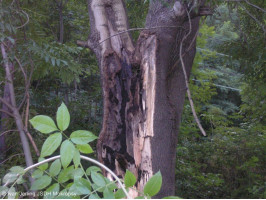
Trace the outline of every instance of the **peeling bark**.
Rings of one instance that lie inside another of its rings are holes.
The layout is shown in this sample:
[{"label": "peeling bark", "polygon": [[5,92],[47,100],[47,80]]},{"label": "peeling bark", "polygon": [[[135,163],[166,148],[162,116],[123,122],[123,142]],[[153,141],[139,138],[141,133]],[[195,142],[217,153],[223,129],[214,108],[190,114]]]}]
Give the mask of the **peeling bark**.
[{"label": "peeling bark", "polygon": [[[166,6],[160,1],[155,0],[150,3],[149,13],[146,20],[146,28],[159,26],[170,27],[142,31],[135,46],[128,32],[128,23],[124,4],[122,0],[88,0],[88,5],[90,20],[91,34],[87,42],[78,41],[80,44],[93,50],[97,57],[100,68],[104,102],[103,126],[98,140],[97,149],[99,160],[112,170],[119,176],[123,177],[127,168],[137,176],[136,188],[141,190],[149,178],[155,173],[160,170],[163,176],[163,187],[158,197],[174,195],[175,178],[175,156],[177,137],[186,90],[185,82],[180,63],[169,77],[171,66],[177,61],[180,42],[185,34],[189,24],[186,15],[188,6],[183,4],[179,1],[168,1],[172,6]],[[194,37],[198,29],[199,17],[194,15],[191,33],[184,42],[183,49],[190,48],[183,58],[187,73],[189,76],[196,50]],[[178,34],[181,38],[176,38]]]}]

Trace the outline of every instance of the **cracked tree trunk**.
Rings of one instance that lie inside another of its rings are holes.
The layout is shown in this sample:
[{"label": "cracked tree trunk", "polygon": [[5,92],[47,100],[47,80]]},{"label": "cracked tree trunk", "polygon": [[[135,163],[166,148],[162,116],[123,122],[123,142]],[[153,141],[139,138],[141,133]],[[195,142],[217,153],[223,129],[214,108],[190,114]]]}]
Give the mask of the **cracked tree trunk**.
[{"label": "cracked tree trunk", "polygon": [[[149,178],[160,169],[163,177],[162,189],[157,197],[161,197],[174,194],[175,188],[175,162],[177,137],[186,91],[185,81],[180,64],[169,74],[170,69],[178,59],[180,42],[182,38],[189,30],[189,24],[186,9],[189,5],[184,5],[179,2],[169,0],[167,6],[158,0],[151,1],[149,11],[146,20],[146,28],[157,27],[167,27],[142,31],[136,44],[134,46],[128,31],[128,24],[124,2],[120,0],[88,0],[88,5],[90,20],[91,34],[87,42],[77,42],[81,45],[88,47],[93,50],[97,57],[100,68],[104,102],[103,126],[98,140],[97,149],[99,160],[122,178],[127,168],[137,176],[136,188],[141,190]],[[196,50],[195,39],[199,24],[199,16],[194,16],[192,20],[192,29],[183,46],[185,54],[183,59],[189,76]]]}]

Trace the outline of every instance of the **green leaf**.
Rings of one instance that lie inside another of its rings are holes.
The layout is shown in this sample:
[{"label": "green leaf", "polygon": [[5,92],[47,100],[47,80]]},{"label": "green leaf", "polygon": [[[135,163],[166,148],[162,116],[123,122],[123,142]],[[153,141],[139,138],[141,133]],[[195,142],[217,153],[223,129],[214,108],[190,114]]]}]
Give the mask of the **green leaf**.
[{"label": "green leaf", "polygon": [[59,194],[60,186],[58,183],[56,183],[54,184],[47,189],[44,194],[44,199],[51,199],[58,195]]},{"label": "green leaf", "polygon": [[55,66],[55,58],[53,57],[51,57],[51,61],[53,66]]},{"label": "green leaf", "polygon": [[119,188],[121,189],[118,189],[114,195],[115,195],[115,199],[121,199],[126,197],[126,195],[123,190],[124,189]]},{"label": "green leaf", "polygon": [[58,176],[58,182],[60,183],[64,183],[71,179],[71,176],[74,170],[74,166],[71,166],[67,168],[62,170]]},{"label": "green leaf", "polygon": [[93,153],[93,150],[89,144],[84,144],[82,145],[77,145],[78,150],[82,153],[89,154],[89,153]]},{"label": "green leaf", "polygon": [[55,160],[53,163],[52,163],[50,167],[49,172],[51,176],[56,176],[60,173],[61,169],[61,164],[60,159]]},{"label": "green leaf", "polygon": [[103,193],[104,199],[115,199],[114,193],[107,188],[106,187]]},{"label": "green leaf", "polygon": [[158,172],[153,176],[150,179],[145,185],[144,188],[144,193],[145,195],[149,195],[151,197],[155,195],[160,191],[162,183],[162,177],[160,171]]},{"label": "green leaf", "polygon": [[15,189],[16,188],[12,187],[8,190],[8,199],[15,199],[17,194],[18,194]]},{"label": "green leaf", "polygon": [[4,184],[8,183],[11,184],[9,183],[14,183],[17,179],[19,176],[17,173],[10,172],[12,173],[8,173],[4,176],[3,181]]},{"label": "green leaf", "polygon": [[42,133],[47,134],[52,132],[58,130],[54,122],[50,117],[43,115],[39,115],[37,116],[36,116],[30,120],[29,120],[32,125],[34,128]]},{"label": "green leaf", "polygon": [[63,167],[65,168],[69,165],[73,158],[75,151],[75,147],[71,141],[67,140],[63,142],[60,149],[61,161]]},{"label": "green leaf", "polygon": [[57,124],[59,128],[61,131],[65,131],[68,127],[70,122],[70,115],[68,110],[65,104],[63,102],[59,108],[58,108],[56,116]]},{"label": "green leaf", "polygon": [[49,156],[55,152],[56,150],[60,145],[62,141],[62,134],[60,133],[55,133],[51,135],[45,140],[45,141],[42,147],[41,153],[41,157],[44,157]]},{"label": "green leaf", "polygon": [[106,187],[111,191],[112,191],[118,188],[115,182],[114,181],[110,181],[109,179],[105,177]]},{"label": "green leaf", "polygon": [[41,190],[45,188],[51,184],[52,178],[46,175],[43,176],[35,180],[33,184],[30,189],[31,190]]},{"label": "green leaf", "polygon": [[125,184],[126,187],[130,187],[134,186],[136,182],[136,178],[133,173],[128,170],[126,170],[125,179],[124,178]]},{"label": "green leaf", "polygon": [[76,144],[86,144],[97,139],[97,136],[93,135],[91,132],[83,130],[79,130],[74,132],[70,135],[70,137],[72,142]]},{"label": "green leaf", "polygon": [[1,196],[3,196],[8,192],[9,188],[5,186],[0,186],[0,198],[4,198]]},{"label": "green leaf", "polygon": [[74,184],[70,187],[69,191],[71,194],[72,192],[77,194],[75,195],[87,195],[91,193],[91,186],[89,182],[85,179],[84,178],[80,178],[80,179],[75,180]]},{"label": "green leaf", "polygon": [[[45,171],[48,167],[48,163],[46,163],[41,165],[38,167],[38,168],[43,171]],[[40,157],[38,160],[38,162],[42,162],[40,161],[46,160],[44,158]]]},{"label": "green leaf", "polygon": [[92,170],[91,175],[92,181],[98,186],[102,187],[106,185],[106,183],[103,176],[93,171]]},{"label": "green leaf", "polygon": [[147,199],[143,196],[139,196],[134,199]]},{"label": "green leaf", "polygon": [[80,164],[80,153],[76,148],[75,151],[73,159],[74,164],[75,168],[79,168],[78,167]]},{"label": "green leaf", "polygon": [[15,166],[11,168],[10,171],[14,173],[20,174],[24,174],[24,168],[23,168],[19,166]]},{"label": "green leaf", "polygon": [[17,182],[16,183],[18,184],[22,184],[26,182],[23,178],[23,175],[20,175],[18,178]]},{"label": "green leaf", "polygon": [[42,176],[44,172],[42,170],[38,169],[36,169],[32,174],[32,178],[36,179]]},{"label": "green leaf", "polygon": [[101,172],[101,169],[99,167],[95,166],[90,166],[92,167],[87,168],[86,173],[88,175],[90,175],[92,171],[97,172]]},{"label": "green leaf", "polygon": [[89,198],[90,199],[102,199],[97,195],[99,194],[94,193],[90,195]]},{"label": "green leaf", "polygon": [[75,181],[75,179],[79,179],[84,175],[84,171],[80,168],[78,168],[73,171],[73,177]]}]

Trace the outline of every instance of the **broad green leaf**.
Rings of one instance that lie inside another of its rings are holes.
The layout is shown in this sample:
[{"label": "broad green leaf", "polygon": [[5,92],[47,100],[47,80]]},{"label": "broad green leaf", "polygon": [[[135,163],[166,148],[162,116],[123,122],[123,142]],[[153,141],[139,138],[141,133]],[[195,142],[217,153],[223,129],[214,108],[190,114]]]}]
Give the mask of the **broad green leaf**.
[{"label": "broad green leaf", "polygon": [[36,179],[42,176],[44,172],[42,170],[38,169],[36,169],[32,174],[32,178]]},{"label": "broad green leaf", "polygon": [[44,194],[44,199],[51,199],[58,195],[59,194],[60,186],[58,183],[56,183],[54,184],[48,188],[47,189]]},{"label": "broad green leaf", "polygon": [[30,120],[29,120],[32,125],[34,128],[35,129],[41,132],[42,133],[47,134],[52,132],[58,130],[54,122],[50,117],[43,115],[39,115],[37,116],[36,116]]},{"label": "broad green leaf", "polygon": [[20,175],[18,178],[16,183],[18,184],[22,184],[26,182],[23,178],[23,175]]},{"label": "broad green leaf", "polygon": [[77,145],[78,150],[82,153],[89,154],[89,153],[93,153],[94,152],[90,145],[88,144],[84,144],[80,145]]},{"label": "broad green leaf", "polygon": [[126,170],[125,178],[124,179],[125,185],[126,187],[130,187],[134,186],[136,182],[136,178],[133,173],[128,170]]},{"label": "broad green leaf", "polygon": [[153,176],[150,178],[150,180],[145,184],[144,189],[144,193],[145,195],[149,195],[151,197],[155,195],[160,191],[162,183],[162,178],[160,170],[159,172],[158,172]]},{"label": "broad green leaf", "polygon": [[79,130],[74,132],[70,135],[70,137],[72,142],[76,144],[86,144],[97,139],[97,136],[93,135],[91,132],[84,130]]},{"label": "broad green leaf", "polygon": [[103,176],[93,171],[92,170],[91,175],[92,181],[98,186],[102,187],[106,185],[106,183]]},{"label": "broad green leaf", "polygon": [[85,179],[84,178],[80,178],[80,179],[75,180],[74,184],[70,187],[69,192],[72,192],[77,194],[78,195],[86,195],[91,193],[91,186],[89,182]]},{"label": "broad green leaf", "polygon": [[126,195],[122,189],[120,188],[115,192],[114,197],[115,195],[115,199],[121,199],[126,197]]},{"label": "broad green leaf", "polygon": [[76,180],[74,179],[79,179],[84,175],[84,171],[80,168],[78,168],[74,170],[73,173],[73,179]]},{"label": "broad green leaf", "polygon": [[46,175],[43,176],[35,180],[33,184],[30,189],[31,190],[41,190],[45,188],[51,184],[52,178]]},{"label": "broad green leaf", "polygon": [[74,182],[70,182],[70,184],[69,182],[65,188],[68,189],[74,184]]},{"label": "broad green leaf", "polygon": [[80,164],[80,153],[76,148],[75,151],[73,159],[74,164],[75,168],[79,168],[78,167]]},{"label": "broad green leaf", "polygon": [[112,191],[118,188],[117,187],[117,186],[115,182],[114,181],[110,181],[108,178],[104,177],[105,178],[106,186],[110,191]]},{"label": "broad green leaf", "polygon": [[5,186],[0,186],[0,197],[3,196],[8,192],[9,188]]},{"label": "broad green leaf", "polygon": [[71,179],[71,176],[74,170],[74,166],[71,166],[69,167],[65,169],[64,169],[59,173],[58,178],[59,183],[64,183]]},{"label": "broad green leaf", "polygon": [[49,172],[51,176],[56,176],[60,173],[61,169],[61,164],[60,159],[58,159],[54,161],[51,165],[49,169]]},{"label": "broad green leaf", "polygon": [[95,166],[90,166],[92,167],[87,168],[86,173],[88,175],[90,175],[92,171],[97,172],[101,172],[101,169],[99,167]]},{"label": "broad green leaf", "polygon": [[90,195],[89,198],[90,199],[102,199],[97,195],[99,194],[94,193]]},{"label": "broad green leaf", "polygon": [[65,140],[62,144],[60,149],[61,161],[63,167],[65,168],[69,165],[73,158],[75,151],[75,147],[72,142],[68,141],[70,140]]},{"label": "broad green leaf", "polygon": [[[38,167],[38,168],[43,171],[47,169],[48,167],[48,163],[46,163],[41,165]],[[46,159],[42,158],[41,156],[38,160],[38,162],[40,162]]]},{"label": "broad green leaf", "polygon": [[11,168],[10,171],[14,173],[20,174],[24,174],[24,168],[23,168],[19,166],[15,166]]},{"label": "broad green leaf", "polygon": [[15,189],[16,188],[12,187],[8,190],[8,199],[15,199],[18,194]]},{"label": "broad green leaf", "polygon": [[62,141],[62,134],[60,133],[55,133],[51,135],[45,140],[45,141],[42,147],[41,153],[41,157],[44,157],[49,156],[55,152],[56,150],[60,145]]},{"label": "broad green leaf", "polygon": [[91,185],[93,189],[93,191],[102,192],[104,191],[105,187],[104,185],[104,187],[96,185],[97,184],[93,183]]},{"label": "broad green leaf", "polygon": [[115,199],[114,193],[107,188],[106,187],[103,193],[104,199]]},{"label": "broad green leaf", "polygon": [[68,110],[65,104],[63,102],[59,108],[58,108],[56,116],[57,123],[58,127],[61,131],[65,131],[68,127],[70,122],[70,115]]},{"label": "broad green leaf", "polygon": [[8,183],[11,184],[9,183],[14,183],[17,179],[19,176],[17,173],[9,172],[11,173],[8,173],[4,176],[3,181],[4,184]]},{"label": "broad green leaf", "polygon": [[53,66],[55,66],[55,58],[53,57],[51,57],[51,61]]},{"label": "broad green leaf", "polygon": [[147,199],[143,196],[139,196],[134,199]]}]

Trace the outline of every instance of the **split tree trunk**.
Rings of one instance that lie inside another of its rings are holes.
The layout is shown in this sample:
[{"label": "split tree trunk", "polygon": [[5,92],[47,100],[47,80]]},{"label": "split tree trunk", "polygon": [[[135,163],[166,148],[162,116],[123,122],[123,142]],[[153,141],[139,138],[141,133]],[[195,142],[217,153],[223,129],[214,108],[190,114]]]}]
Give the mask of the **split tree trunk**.
[{"label": "split tree trunk", "polygon": [[[97,57],[100,68],[103,91],[104,105],[103,127],[99,137],[97,148],[99,160],[112,170],[118,175],[123,176],[127,168],[136,175],[138,181],[136,186],[139,190],[143,190],[143,186],[152,175],[160,170],[163,177],[162,189],[157,197],[174,195],[175,187],[175,164],[177,136],[186,92],[185,80],[180,63],[175,69],[171,68],[179,58],[179,46],[184,35],[188,33],[190,28],[186,10],[190,9],[189,5],[184,5],[178,1],[167,0],[165,5],[161,0],[151,0],[148,15],[146,21],[146,28],[151,30],[142,31],[136,44],[134,45],[129,33],[125,5],[122,0],[88,0],[91,34],[87,42],[77,42],[81,45],[88,47],[94,51]],[[194,13],[191,33],[183,43],[184,55],[183,59],[189,76],[191,69],[196,50],[195,39],[199,24],[199,16]],[[198,1],[200,6],[205,2]]]}]

